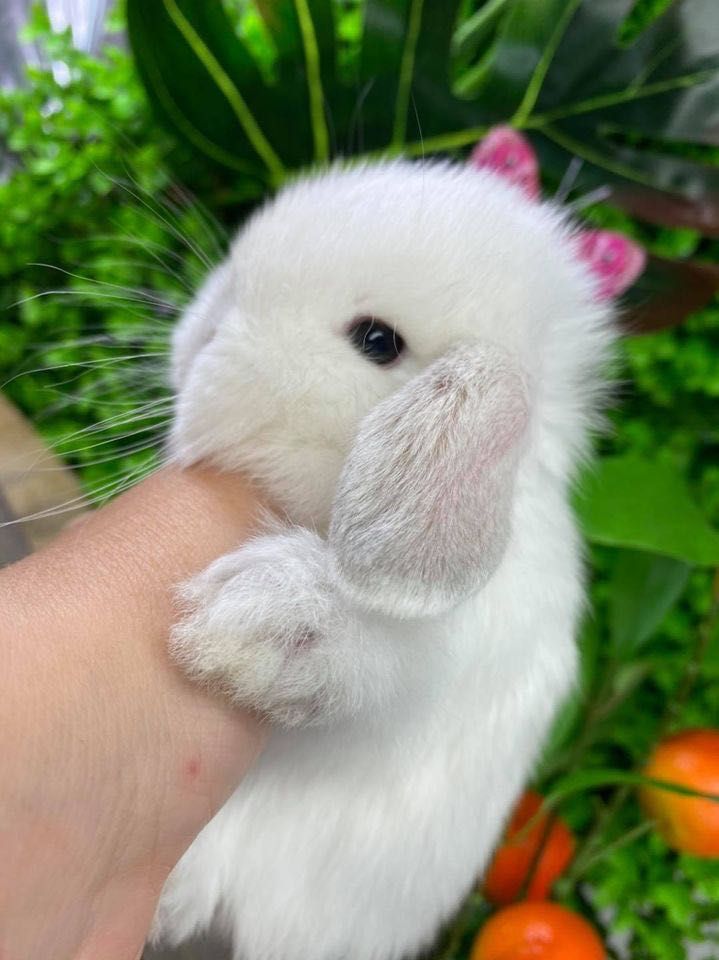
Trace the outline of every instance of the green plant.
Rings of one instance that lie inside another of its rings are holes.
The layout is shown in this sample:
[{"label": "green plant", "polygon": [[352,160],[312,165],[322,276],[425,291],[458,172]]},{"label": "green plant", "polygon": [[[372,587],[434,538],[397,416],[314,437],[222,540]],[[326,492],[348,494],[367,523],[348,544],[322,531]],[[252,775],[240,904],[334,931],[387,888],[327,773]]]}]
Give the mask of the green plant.
[{"label": "green plant", "polygon": [[[69,36],[52,34],[44,14],[36,8],[28,32],[28,40],[41,43],[48,66],[30,67],[25,87],[0,92],[0,141],[10,173],[0,187],[0,382],[5,390],[38,424],[55,449],[81,469],[87,489],[99,495],[112,492],[153,465],[158,438],[166,418],[164,375],[156,357],[165,350],[169,322],[216,252],[198,208],[186,205],[165,166],[169,142],[156,128],[126,52],[110,46],[99,59],[74,51]],[[52,61],[66,65],[62,76],[51,68]]]},{"label": "green plant", "polygon": [[[326,162],[330,157],[388,153],[423,154],[471,147],[493,123],[506,122],[531,134],[549,184],[558,185],[569,168],[575,192],[610,186],[613,205],[655,223],[719,232],[719,184],[712,104],[719,78],[719,23],[711,0],[637,5],[628,20],[628,0],[490,0],[479,5],[451,0],[364,0],[362,30],[355,30],[349,56],[337,58],[337,25],[348,22],[337,0],[260,0],[256,6],[272,70],[263,69],[236,31],[225,7],[196,0],[128,1],[128,28],[138,68],[158,117],[194,155],[196,165],[235,185],[241,173],[242,193],[258,195],[279,185],[296,167]],[[711,297],[719,275],[712,267],[664,261],[655,255],[634,293],[642,325],[656,327],[681,317]]]},{"label": "green plant", "polygon": [[[719,948],[715,926],[719,864],[673,853],[653,833],[633,797],[637,773],[660,734],[686,726],[716,726],[719,721],[719,638],[713,569],[719,566],[716,531],[719,526],[719,305],[710,300],[719,253],[716,217],[717,149],[710,144],[719,42],[709,0],[573,2],[502,0],[459,4],[450,3],[367,0],[363,34],[360,2],[342,0],[226,0],[224,8],[194,0],[128,1],[131,33],[141,76],[166,127],[159,131],[127,53],[113,48],[97,59],[80,55],[37,14],[31,28],[52,59],[68,63],[70,83],[60,85],[50,68],[32,70],[27,88],[0,94],[0,138],[14,165],[0,192],[0,266],[5,310],[0,315],[0,371],[6,390],[77,467],[90,490],[111,493],[152,465],[166,412],[161,360],[170,319],[224,243],[214,221],[233,222],[290,171],[333,153],[392,150],[422,153],[418,119],[426,150],[468,147],[488,123],[510,119],[528,131],[541,154],[546,185],[557,186],[571,158],[554,132],[600,154],[584,161],[572,197],[609,179],[615,187],[611,205],[595,204],[583,211],[590,221],[634,234],[658,257],[646,283],[673,285],[673,294],[653,298],[642,323],[667,329],[623,341],[621,362],[627,383],[601,447],[602,460],[578,488],[578,508],[591,541],[592,611],[581,634],[582,684],[559,717],[535,783],[578,836],[578,854],[554,895],[591,918],[606,935],[624,929],[635,960],[680,960],[687,940]],[[176,25],[177,11],[189,21],[252,110],[283,171],[241,130],[239,102],[224,94]],[[463,957],[490,908],[474,893],[436,948],[443,960]],[[636,66],[647,84],[655,53],[656,79],[671,85],[659,95],[637,97]],[[210,218],[183,197],[167,165],[210,207]],[[631,219],[630,212],[646,215],[649,196],[667,227]],[[516,85],[508,79],[509,56],[526,48]],[[676,80],[688,62],[703,81],[689,87]],[[690,22],[696,46],[672,42]],[[637,176],[618,176],[609,166],[619,157]],[[625,97],[612,105],[605,102],[612,81]],[[585,57],[583,41],[592,22],[590,51]],[[172,100],[161,102],[158,74]],[[328,109],[318,110],[320,80]],[[28,264],[51,263],[73,275]],[[319,60],[313,59],[309,12]]]}]

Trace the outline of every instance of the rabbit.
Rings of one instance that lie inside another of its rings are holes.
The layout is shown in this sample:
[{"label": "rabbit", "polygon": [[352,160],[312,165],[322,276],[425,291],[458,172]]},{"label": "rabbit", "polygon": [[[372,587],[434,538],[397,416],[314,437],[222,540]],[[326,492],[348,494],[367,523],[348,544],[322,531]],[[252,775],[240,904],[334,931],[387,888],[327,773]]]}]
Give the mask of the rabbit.
[{"label": "rabbit", "polygon": [[[171,634],[170,653],[191,678],[267,718],[273,730],[261,759],[176,865],[165,886],[153,925],[152,942],[173,945],[211,928],[229,937],[235,960],[387,960],[413,955],[430,945],[480,875],[577,669],[575,632],[583,601],[582,548],[567,496],[605,392],[605,365],[616,337],[612,297],[638,274],[642,258],[626,240],[581,232],[561,209],[539,199],[531,168],[513,177],[512,149],[527,149],[512,131],[499,131],[473,154],[471,163],[395,160],[333,167],[295,180],[251,217],[186,311],[173,336],[171,363],[176,402],[169,445],[173,460],[185,466],[202,460],[256,479],[278,511],[258,535],[178,588],[182,614]],[[622,256],[617,280],[606,243]]]}]

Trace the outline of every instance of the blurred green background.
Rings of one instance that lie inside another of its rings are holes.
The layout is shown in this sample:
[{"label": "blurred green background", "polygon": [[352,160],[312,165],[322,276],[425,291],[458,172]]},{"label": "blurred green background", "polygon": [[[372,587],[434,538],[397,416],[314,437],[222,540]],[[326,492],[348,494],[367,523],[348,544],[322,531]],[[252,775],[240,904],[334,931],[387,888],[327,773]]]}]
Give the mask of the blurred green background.
[{"label": "blurred green background", "polygon": [[[545,194],[559,193],[587,221],[625,231],[653,254],[648,271],[627,298],[611,429],[599,439],[599,465],[578,483],[577,506],[591,545],[592,608],[582,633],[583,685],[561,715],[533,782],[577,832],[580,851],[553,894],[597,924],[614,956],[681,960],[694,943],[697,957],[719,957],[719,862],[673,853],[644,820],[626,774],[639,769],[658,737],[676,729],[719,726],[719,632],[717,628],[719,533],[719,256],[719,11],[714,0],[461,0],[257,0],[129,2],[107,18],[107,44],[93,54],[77,50],[70,32],[53,32],[43,11],[36,7],[22,36],[41,56],[20,83],[0,90],[0,378],[4,393],[32,419],[55,450],[78,470],[90,497],[102,502],[157,464],[169,411],[163,361],[172,321],[207,269],[221,256],[233,227],[293,172],[338,156],[395,153],[463,156],[491,124],[508,121],[528,135],[540,156]],[[436,956],[462,958],[490,908],[477,892],[437,945]]]}]

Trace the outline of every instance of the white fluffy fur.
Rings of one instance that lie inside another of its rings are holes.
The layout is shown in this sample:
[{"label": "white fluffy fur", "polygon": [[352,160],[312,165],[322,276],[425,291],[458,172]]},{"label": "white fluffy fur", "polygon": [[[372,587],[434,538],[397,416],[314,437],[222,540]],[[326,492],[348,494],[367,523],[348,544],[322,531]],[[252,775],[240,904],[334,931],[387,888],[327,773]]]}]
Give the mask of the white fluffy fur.
[{"label": "white fluffy fur", "polygon": [[[161,899],[154,935],[175,943],[212,924],[231,936],[239,960],[389,960],[412,954],[430,942],[480,872],[575,672],[574,632],[582,597],[579,544],[567,500],[568,485],[599,396],[600,370],[611,341],[610,310],[593,302],[593,282],[572,253],[572,228],[555,208],[533,203],[491,174],[444,164],[393,163],[332,171],[295,183],[260,211],[240,233],[226,262],[211,275],[176,331],[173,360],[177,402],[172,447],[183,464],[203,458],[254,475],[285,513],[289,523],[222,558],[182,589],[187,614],[172,636],[173,651],[192,676],[215,683],[239,703],[262,709],[278,724],[264,756],[175,868]],[[348,341],[347,326],[357,315],[372,315],[396,327],[408,347],[393,366],[374,366]]]}]

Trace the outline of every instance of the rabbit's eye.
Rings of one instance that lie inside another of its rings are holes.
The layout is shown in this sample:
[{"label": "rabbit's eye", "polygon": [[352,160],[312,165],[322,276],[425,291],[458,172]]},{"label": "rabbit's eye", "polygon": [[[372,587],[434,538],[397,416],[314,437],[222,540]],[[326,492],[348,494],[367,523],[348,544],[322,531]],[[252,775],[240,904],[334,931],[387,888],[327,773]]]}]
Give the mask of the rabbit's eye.
[{"label": "rabbit's eye", "polygon": [[394,329],[382,321],[371,317],[360,317],[355,320],[349,329],[349,336],[354,346],[369,360],[376,364],[382,365],[390,363],[397,359],[405,348],[405,343],[400,334]]}]

